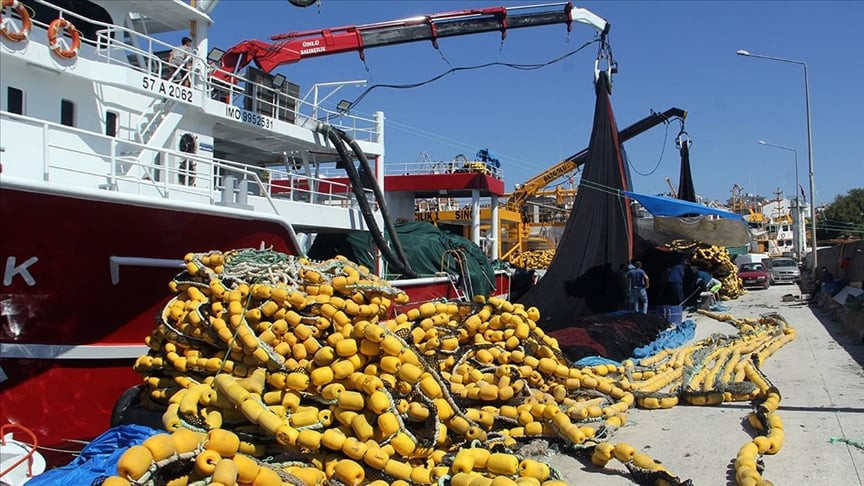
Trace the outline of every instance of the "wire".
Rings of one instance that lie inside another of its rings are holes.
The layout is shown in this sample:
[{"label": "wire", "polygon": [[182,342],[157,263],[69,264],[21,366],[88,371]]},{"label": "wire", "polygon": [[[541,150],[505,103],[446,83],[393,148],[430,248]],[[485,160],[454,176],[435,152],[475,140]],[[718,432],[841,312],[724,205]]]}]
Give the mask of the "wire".
[{"label": "wire", "polygon": [[665,153],[665,149],[668,139],[668,133],[670,124],[669,121],[665,121],[666,128],[664,135],[664,140],[661,148],[661,152],[658,160],[655,166],[651,171],[647,173],[643,173],[638,170],[632,163],[628,156],[628,164],[632,170],[641,176],[649,176],[653,174],[659,167],[661,163]]},{"label": "wire", "polygon": [[438,80],[450,74],[460,71],[479,69],[494,66],[502,66],[520,70],[536,70],[561,61],[577,53],[592,44],[598,42],[598,40],[593,40],[585,43],[576,49],[544,63],[534,64],[524,64],[496,62],[492,62],[478,65],[455,67],[424,81],[414,83],[395,85],[397,84],[378,84],[370,86],[359,95],[350,105],[354,106],[364,99],[372,91],[379,88],[404,89],[410,89],[420,87]]}]

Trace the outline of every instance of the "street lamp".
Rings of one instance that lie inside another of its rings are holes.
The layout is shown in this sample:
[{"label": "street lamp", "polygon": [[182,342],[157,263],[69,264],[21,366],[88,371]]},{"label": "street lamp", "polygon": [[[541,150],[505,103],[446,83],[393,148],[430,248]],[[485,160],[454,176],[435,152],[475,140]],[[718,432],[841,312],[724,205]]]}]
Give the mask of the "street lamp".
[{"label": "street lamp", "polygon": [[811,224],[812,266],[812,270],[814,273],[818,267],[818,258],[816,232],[815,194],[814,171],[810,107],[809,82],[807,66],[806,62],[797,60],[754,54],[746,50],[741,49],[735,52],[737,55],[742,56],[796,64],[803,66],[805,90],[808,153],[809,171],[810,214]]},{"label": "street lamp", "polygon": [[794,191],[795,197],[795,205],[794,250],[797,258],[800,259],[802,254],[802,246],[801,242],[802,238],[802,234],[800,200],[798,193],[800,185],[799,178],[798,165],[797,150],[785,146],[768,143],[763,140],[759,140],[758,143],[765,146],[772,147],[793,152],[795,163],[795,187]]}]

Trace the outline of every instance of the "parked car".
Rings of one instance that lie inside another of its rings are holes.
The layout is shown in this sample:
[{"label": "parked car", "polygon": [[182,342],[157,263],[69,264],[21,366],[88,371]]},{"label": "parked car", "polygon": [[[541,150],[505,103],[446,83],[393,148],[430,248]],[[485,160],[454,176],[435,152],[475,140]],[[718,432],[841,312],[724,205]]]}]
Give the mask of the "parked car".
[{"label": "parked car", "polygon": [[794,259],[782,257],[780,258],[772,258],[767,261],[767,266],[770,276],[771,284],[782,283],[797,283],[800,279],[800,271],[797,263]]},{"label": "parked car", "polygon": [[740,267],[741,265],[751,263],[763,263],[769,259],[769,255],[764,253],[749,253],[745,254],[741,254],[737,255],[734,261],[735,264]]},{"label": "parked car", "polygon": [[745,263],[740,266],[738,274],[742,281],[745,288],[750,287],[754,287],[769,288],[771,284],[770,274],[762,263]]}]

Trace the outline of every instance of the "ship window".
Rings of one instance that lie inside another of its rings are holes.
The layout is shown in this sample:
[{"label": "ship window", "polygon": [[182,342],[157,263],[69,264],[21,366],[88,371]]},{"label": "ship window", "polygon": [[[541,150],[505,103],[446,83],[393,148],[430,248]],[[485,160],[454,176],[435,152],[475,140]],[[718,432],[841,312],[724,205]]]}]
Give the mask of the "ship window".
[{"label": "ship window", "polygon": [[23,115],[23,108],[24,94],[22,90],[9,86],[11,87],[7,87],[7,111],[11,112],[16,114]]},{"label": "ship window", "polygon": [[61,101],[61,107],[60,124],[68,126],[75,126],[75,103],[69,100],[63,99]]},{"label": "ship window", "polygon": [[107,110],[106,115],[105,135],[112,137],[116,136],[118,127],[118,115],[116,112],[108,111]]}]

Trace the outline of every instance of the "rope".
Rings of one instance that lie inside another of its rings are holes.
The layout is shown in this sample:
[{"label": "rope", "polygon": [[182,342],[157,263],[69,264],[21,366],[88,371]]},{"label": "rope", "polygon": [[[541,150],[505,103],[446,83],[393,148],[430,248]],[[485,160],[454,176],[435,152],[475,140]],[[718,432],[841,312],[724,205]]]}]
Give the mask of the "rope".
[{"label": "rope", "polygon": [[832,444],[839,443],[845,443],[853,446],[860,449],[864,450],[864,441],[852,439],[850,439],[843,437],[831,437],[828,442]]}]

